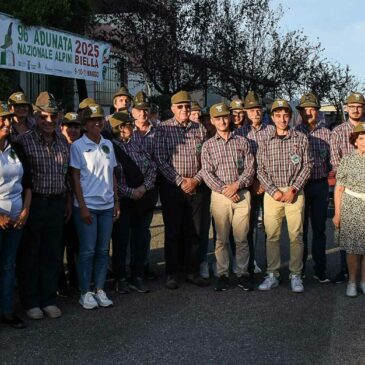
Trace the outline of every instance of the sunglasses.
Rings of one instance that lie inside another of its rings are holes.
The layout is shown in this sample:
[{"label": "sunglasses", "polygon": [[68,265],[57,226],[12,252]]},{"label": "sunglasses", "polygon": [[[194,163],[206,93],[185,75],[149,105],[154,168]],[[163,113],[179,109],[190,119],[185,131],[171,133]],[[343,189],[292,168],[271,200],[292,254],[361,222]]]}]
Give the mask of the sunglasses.
[{"label": "sunglasses", "polygon": [[175,107],[178,107],[176,108],[180,110],[183,109],[189,110],[191,109],[191,105],[187,104],[179,104]]}]

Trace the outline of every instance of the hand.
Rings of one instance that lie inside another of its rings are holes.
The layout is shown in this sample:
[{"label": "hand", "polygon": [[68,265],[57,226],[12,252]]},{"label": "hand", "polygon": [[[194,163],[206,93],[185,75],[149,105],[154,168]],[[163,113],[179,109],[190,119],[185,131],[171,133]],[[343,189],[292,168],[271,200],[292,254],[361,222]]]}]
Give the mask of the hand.
[{"label": "hand", "polygon": [[238,182],[236,182],[231,184],[223,186],[223,195],[224,195],[229,198],[231,198],[235,195],[237,195],[237,191],[239,190],[239,186]]},{"label": "hand", "polygon": [[120,213],[120,206],[118,201],[116,201],[114,205],[113,216],[113,222],[114,222],[119,219]]},{"label": "hand", "polygon": [[186,193],[189,194],[193,193],[196,189],[199,183],[199,181],[193,178],[184,178],[184,179],[181,185],[182,190]]},{"label": "hand", "polygon": [[335,215],[332,220],[336,228],[339,229],[340,227],[340,216],[339,214],[335,214]]},{"label": "hand", "polygon": [[142,193],[141,198],[147,191],[147,190],[145,186],[143,185],[139,186],[139,187],[134,190],[136,190],[140,192],[141,195]]},{"label": "hand", "polygon": [[24,226],[27,220],[29,214],[29,210],[26,208],[24,208],[19,215],[13,225],[14,228],[17,229],[22,229]]},{"label": "hand", "polygon": [[133,200],[137,200],[141,199],[144,194],[140,189],[139,191],[137,187],[135,190],[134,188],[132,194],[131,199]]},{"label": "hand", "polygon": [[264,193],[265,191],[264,187],[262,186],[258,180],[254,180],[254,181],[250,188],[251,192],[256,195],[260,195]]},{"label": "hand", "polygon": [[293,189],[290,189],[284,193],[283,194],[280,202],[291,203],[294,201],[296,195]]},{"label": "hand", "polygon": [[277,191],[272,195],[274,196],[272,196],[274,200],[278,201],[282,201],[281,200],[283,196],[283,191],[282,193],[279,189],[279,191]]},{"label": "hand", "polygon": [[238,194],[234,194],[231,198],[229,198],[232,202],[237,203],[241,200],[240,196]]},{"label": "hand", "polygon": [[92,215],[91,215],[89,210],[86,205],[82,207],[80,207],[80,215],[83,222],[89,225],[92,224]]},{"label": "hand", "polygon": [[12,223],[12,219],[8,216],[4,214],[0,214],[0,228],[5,229],[9,227]]}]

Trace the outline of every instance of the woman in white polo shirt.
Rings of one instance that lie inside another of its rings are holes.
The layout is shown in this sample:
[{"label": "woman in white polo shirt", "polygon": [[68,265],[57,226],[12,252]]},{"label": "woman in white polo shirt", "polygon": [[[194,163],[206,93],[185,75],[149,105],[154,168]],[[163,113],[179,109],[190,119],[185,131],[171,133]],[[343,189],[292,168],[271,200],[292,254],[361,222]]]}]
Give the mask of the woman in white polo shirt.
[{"label": "woman in white polo shirt", "polygon": [[[109,245],[113,223],[119,216],[119,202],[117,198],[114,170],[116,163],[112,143],[102,137],[100,133],[103,127],[103,120],[104,116],[102,108],[96,104],[91,104],[85,110],[82,117],[85,134],[71,145],[71,159],[70,164],[75,198],[73,216],[80,243],[80,248],[78,264],[78,276],[81,295],[79,302],[85,309],[93,309],[99,306],[104,307],[112,306],[113,302],[108,298],[103,290],[107,272],[109,249]],[[91,291],[92,275],[95,289]]]},{"label": "woman in white polo shirt", "polygon": [[31,177],[26,163],[24,154],[20,144],[10,142],[11,119],[13,114],[0,104],[0,303],[1,321],[9,326],[20,329],[25,327],[24,322],[14,314],[13,302],[13,298],[15,271],[15,264],[17,252],[21,240],[22,230],[28,217],[31,200]]}]

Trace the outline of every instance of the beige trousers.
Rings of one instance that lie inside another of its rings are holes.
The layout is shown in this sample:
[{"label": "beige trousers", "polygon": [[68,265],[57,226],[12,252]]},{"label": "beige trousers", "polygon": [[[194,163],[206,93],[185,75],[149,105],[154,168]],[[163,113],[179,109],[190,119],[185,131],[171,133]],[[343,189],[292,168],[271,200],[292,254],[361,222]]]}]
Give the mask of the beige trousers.
[{"label": "beige trousers", "polygon": [[[273,273],[278,276],[281,263],[280,252],[280,238],[283,218],[286,218],[290,244],[290,256],[289,269],[291,273],[300,275],[303,267],[303,241],[302,237],[303,233],[304,209],[304,196],[301,190],[292,204],[275,201],[269,194],[265,193],[264,200],[264,217],[266,237],[267,273]],[[278,188],[282,191],[287,191],[288,187]]]},{"label": "beige trousers", "polygon": [[231,229],[232,229],[236,247],[237,275],[240,276],[247,273],[249,258],[249,250],[247,238],[247,234],[249,229],[250,201],[250,193],[246,190],[240,190],[238,193],[241,199],[238,203],[234,203],[222,194],[212,192],[211,201],[211,211],[214,218],[217,235],[215,253],[217,264],[217,270],[218,276],[229,276],[229,238]]}]

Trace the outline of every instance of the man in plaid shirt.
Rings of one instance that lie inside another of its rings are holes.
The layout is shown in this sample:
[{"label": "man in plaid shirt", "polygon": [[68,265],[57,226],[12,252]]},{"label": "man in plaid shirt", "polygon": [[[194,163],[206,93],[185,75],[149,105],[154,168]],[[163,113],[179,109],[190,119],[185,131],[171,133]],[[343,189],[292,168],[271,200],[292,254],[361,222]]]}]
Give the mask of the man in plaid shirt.
[{"label": "man in plaid shirt", "polygon": [[303,273],[305,273],[305,266],[308,254],[308,225],[310,216],[312,231],[312,255],[314,263],[314,278],[321,283],[326,283],[330,281],[327,277],[326,272],[326,226],[329,188],[328,183],[328,174],[330,170],[330,141],[331,133],[329,129],[319,124],[318,120],[320,105],[316,96],[312,92],[302,96],[298,108],[303,122],[295,129],[305,134],[308,138],[309,144],[314,163],[310,178],[304,188],[305,198],[305,209],[303,233],[304,248],[303,263]]},{"label": "man in plaid shirt", "polygon": [[174,117],[157,126],[155,140],[155,158],[161,178],[160,196],[162,204],[162,210],[165,227],[165,250],[166,272],[167,276],[166,287],[175,290],[178,286],[178,274],[182,259],[181,251],[184,251],[184,264],[188,273],[187,280],[201,286],[209,285],[208,281],[199,275],[199,249],[201,242],[201,223],[203,216],[203,205],[209,195],[209,189],[202,184],[201,159],[201,149],[206,137],[206,129],[199,123],[195,123],[189,120],[191,108],[191,98],[188,92],[180,91],[172,96],[171,101]]},{"label": "man in plaid shirt", "polygon": [[[335,174],[342,158],[354,150],[354,146],[349,141],[350,135],[355,127],[360,123],[364,115],[365,105],[365,97],[360,93],[355,92],[348,97],[347,102],[348,121],[341,124],[333,129],[331,136],[330,148],[331,152],[331,160],[332,170]],[[346,281],[348,271],[346,259],[346,252],[342,250],[340,251],[341,257],[341,269],[334,279],[334,283],[341,283]]]},{"label": "man in plaid shirt", "polygon": [[61,316],[61,311],[56,305],[56,294],[58,286],[59,270],[63,259],[62,240],[65,219],[69,220],[71,213],[71,196],[67,193],[69,189],[67,178],[69,159],[69,146],[63,135],[56,130],[58,119],[58,108],[53,95],[43,91],[37,98],[35,106],[36,127],[29,132],[19,136],[18,141],[23,147],[33,175],[32,203],[28,220],[19,254],[19,279],[21,300],[28,316],[33,319],[42,319],[45,313],[49,318],[56,318]]},{"label": "man in plaid shirt", "polygon": [[245,290],[253,290],[252,282],[248,281],[248,266],[250,253],[247,238],[249,227],[250,205],[250,194],[247,188],[251,185],[254,174],[254,157],[251,152],[249,144],[246,139],[230,132],[230,110],[224,103],[214,104],[210,109],[211,121],[216,128],[217,133],[203,145],[202,156],[203,174],[204,180],[212,191],[211,204],[211,209],[215,222],[217,237],[215,250],[218,278],[215,288],[217,290],[226,290],[229,285],[229,237],[232,229],[236,248],[236,254],[238,285]]},{"label": "man in plaid shirt", "polygon": [[300,277],[303,265],[303,241],[302,237],[303,231],[304,202],[303,189],[310,175],[313,163],[309,147],[308,138],[302,133],[289,128],[289,123],[292,113],[292,109],[287,101],[280,99],[273,102],[271,109],[271,116],[275,126],[275,131],[265,144],[260,146],[257,157],[258,169],[258,179],[265,189],[264,204],[264,212],[265,230],[267,237],[266,243],[267,259],[267,276],[258,290],[269,290],[279,285],[280,253],[280,236],[283,217],[286,217],[290,242],[290,261],[289,266],[292,291],[297,293],[305,291]]}]

